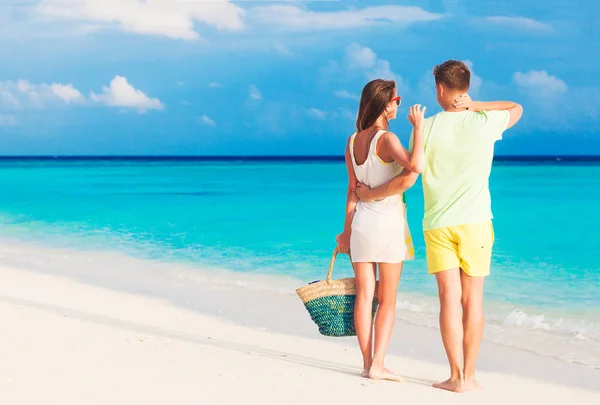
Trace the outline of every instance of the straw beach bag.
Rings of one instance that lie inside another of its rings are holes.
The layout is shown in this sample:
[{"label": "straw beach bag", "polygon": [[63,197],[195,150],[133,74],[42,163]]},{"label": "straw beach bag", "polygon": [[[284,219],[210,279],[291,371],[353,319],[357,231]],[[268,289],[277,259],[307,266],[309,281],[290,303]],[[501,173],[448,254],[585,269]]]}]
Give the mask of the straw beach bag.
[{"label": "straw beach bag", "polygon": [[[333,280],[332,275],[333,269],[338,252],[337,246],[332,256],[326,280],[316,281],[297,289],[296,292],[304,304],[312,319],[317,325],[321,334],[327,336],[339,337],[356,335],[354,320],[354,307],[356,296],[356,289],[355,278],[348,278]],[[377,294],[378,282],[376,281],[375,293],[374,295],[372,315],[374,317],[378,307]]]}]

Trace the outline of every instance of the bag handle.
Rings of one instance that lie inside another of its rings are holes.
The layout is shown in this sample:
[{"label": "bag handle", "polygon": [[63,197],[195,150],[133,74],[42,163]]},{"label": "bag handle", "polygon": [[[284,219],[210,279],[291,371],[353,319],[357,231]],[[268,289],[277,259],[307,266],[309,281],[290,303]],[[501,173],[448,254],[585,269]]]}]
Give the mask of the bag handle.
[{"label": "bag handle", "polygon": [[[338,248],[337,245],[333,252],[328,272],[326,279],[327,282],[331,281],[334,265],[338,254],[340,253]],[[350,258],[351,260],[351,254],[349,254]]]}]

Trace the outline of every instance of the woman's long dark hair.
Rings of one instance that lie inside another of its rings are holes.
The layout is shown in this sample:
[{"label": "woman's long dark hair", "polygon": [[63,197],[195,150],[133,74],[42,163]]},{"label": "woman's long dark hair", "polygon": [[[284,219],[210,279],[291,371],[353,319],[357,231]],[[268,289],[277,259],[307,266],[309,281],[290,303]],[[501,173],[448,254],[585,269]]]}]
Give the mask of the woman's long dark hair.
[{"label": "woman's long dark hair", "polygon": [[364,88],[362,92],[356,124],[357,131],[361,131],[374,125],[377,120],[385,110],[387,105],[392,99],[394,96],[396,85],[394,81],[390,80],[375,79],[368,83]]}]

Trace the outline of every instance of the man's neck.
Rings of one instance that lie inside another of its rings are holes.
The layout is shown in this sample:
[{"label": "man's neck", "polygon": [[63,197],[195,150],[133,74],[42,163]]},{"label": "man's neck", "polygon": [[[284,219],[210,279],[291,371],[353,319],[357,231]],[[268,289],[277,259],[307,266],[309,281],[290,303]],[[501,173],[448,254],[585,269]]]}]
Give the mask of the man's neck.
[{"label": "man's neck", "polygon": [[451,107],[442,109],[446,112],[461,112],[466,111],[466,108],[454,108],[452,105]]},{"label": "man's neck", "polygon": [[455,108],[453,105],[455,100],[461,96],[462,92],[459,92],[448,96],[446,100],[444,100],[444,105],[441,105],[442,109],[446,112],[461,112],[466,111],[466,108]]}]

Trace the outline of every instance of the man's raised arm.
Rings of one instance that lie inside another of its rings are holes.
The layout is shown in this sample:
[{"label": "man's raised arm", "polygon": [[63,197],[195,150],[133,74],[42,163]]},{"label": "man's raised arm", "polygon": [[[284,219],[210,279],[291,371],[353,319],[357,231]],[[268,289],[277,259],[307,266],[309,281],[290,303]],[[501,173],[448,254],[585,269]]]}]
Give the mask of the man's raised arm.
[{"label": "man's raised arm", "polygon": [[523,109],[521,105],[514,102],[506,101],[495,101],[489,102],[473,101],[468,94],[464,94],[454,101],[454,107],[459,108],[465,108],[475,112],[493,110],[508,111],[509,115],[509,120],[505,129],[508,129],[515,125],[521,118],[523,113]]}]

